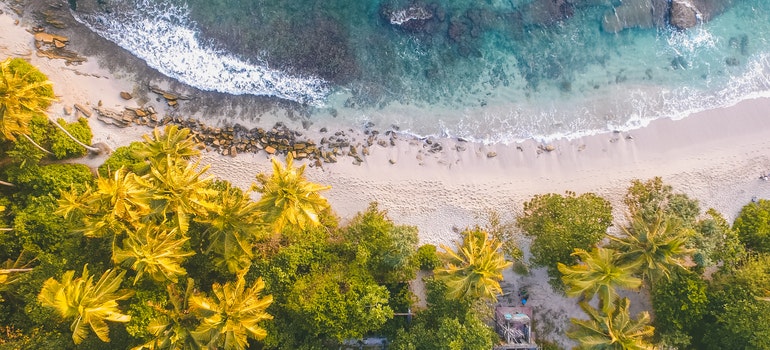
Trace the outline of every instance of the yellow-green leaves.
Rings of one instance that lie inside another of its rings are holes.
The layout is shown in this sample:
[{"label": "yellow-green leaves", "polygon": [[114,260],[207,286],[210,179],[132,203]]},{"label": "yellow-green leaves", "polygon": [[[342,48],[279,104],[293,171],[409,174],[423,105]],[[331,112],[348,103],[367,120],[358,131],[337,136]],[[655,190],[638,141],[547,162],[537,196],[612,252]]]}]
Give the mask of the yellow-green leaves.
[{"label": "yellow-green leaves", "polygon": [[89,326],[101,341],[109,342],[109,329],[105,321],[126,323],[131,317],[120,312],[117,301],[129,298],[134,292],[119,289],[126,271],[119,273],[111,269],[104,272],[98,281],[94,284],[94,276],[90,275],[86,265],[80,278],[74,278],[75,271],[70,270],[64,273],[60,282],[53,278],[47,280],[38,296],[38,301],[44,306],[52,308],[64,319],[73,319],[71,326],[73,340],[75,344],[81,343],[87,335]]},{"label": "yellow-green leaves", "polygon": [[489,237],[488,232],[477,230],[464,230],[462,243],[457,243],[456,252],[450,248],[442,244],[444,252],[439,254],[444,262],[444,266],[436,269],[436,277],[446,283],[449,289],[448,296],[452,298],[481,298],[496,301],[497,295],[502,293],[499,281],[503,279],[502,271],[511,266],[511,262],[506,261],[501,250],[502,243],[493,238]]},{"label": "yellow-green leaves", "polygon": [[8,58],[0,63],[0,136],[11,141],[16,141],[16,135],[29,135],[29,123],[35,113],[40,113],[47,109],[51,102],[55,100],[51,83],[46,76],[29,63],[20,58]]},{"label": "yellow-green leaves", "polygon": [[288,155],[285,168],[277,159],[272,159],[273,173],[270,177],[264,174],[260,174],[256,177],[259,184],[253,184],[252,189],[262,194],[262,198],[258,201],[257,206],[264,216],[263,220],[272,225],[275,233],[281,232],[286,225],[294,225],[300,229],[320,225],[318,214],[330,207],[328,201],[318,193],[331,187],[323,186],[306,180],[304,176],[305,165],[298,168],[293,167],[293,157]]}]

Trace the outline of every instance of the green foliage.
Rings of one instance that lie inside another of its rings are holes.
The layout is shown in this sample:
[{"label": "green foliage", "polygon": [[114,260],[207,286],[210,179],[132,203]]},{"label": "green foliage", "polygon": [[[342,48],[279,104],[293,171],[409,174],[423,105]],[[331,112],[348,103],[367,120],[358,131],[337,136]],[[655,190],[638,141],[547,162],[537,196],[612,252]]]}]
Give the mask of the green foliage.
[{"label": "green foliage", "polygon": [[130,320],[130,316],[121,313],[116,302],[130,297],[134,293],[126,290],[119,290],[125,272],[118,273],[113,270],[107,270],[96,283],[85,265],[81,277],[74,279],[74,270],[67,271],[62,277],[61,283],[52,277],[45,282],[38,298],[42,305],[54,309],[58,315],[65,319],[74,319],[70,327],[74,343],[79,344],[87,337],[89,327],[103,342],[109,342],[109,329],[105,321],[126,323]]},{"label": "green foliage", "polygon": [[605,236],[607,229],[612,223],[612,208],[608,201],[592,193],[588,193],[578,196],[574,193],[568,191],[565,195],[551,194],[537,195],[528,202],[524,203],[524,212],[517,220],[517,225],[523,230],[525,234],[534,238],[530,248],[532,255],[532,263],[547,268],[552,281],[558,286],[562,282],[558,279],[561,276],[557,269],[557,264],[573,265],[577,263],[577,258],[571,255],[575,248],[587,250],[594,246]]},{"label": "green foliage", "polygon": [[577,349],[606,350],[630,350],[655,349],[652,345],[647,342],[647,338],[653,335],[655,327],[649,326],[650,318],[648,312],[641,312],[636,319],[632,318],[629,312],[630,302],[628,298],[615,299],[612,309],[605,313],[593,308],[586,302],[581,302],[580,305],[584,312],[589,316],[589,320],[575,319],[570,319],[574,327],[566,334],[571,338],[577,341],[580,345]]},{"label": "green foliage", "polygon": [[421,270],[432,271],[436,268],[441,265],[441,261],[437,254],[437,249],[435,245],[430,244],[426,244],[419,247],[416,254],[416,260]]},{"label": "green foliage", "polygon": [[8,180],[15,184],[18,191],[28,197],[53,196],[58,197],[60,192],[69,190],[73,188],[78,191],[83,191],[93,180],[93,176],[90,170],[87,166],[80,164],[51,164],[49,165],[30,165],[23,167],[9,167],[6,172]]},{"label": "green foliage", "polygon": [[316,337],[333,339],[340,342],[346,339],[356,339],[361,338],[369,332],[378,329],[389,319],[393,317],[393,311],[388,304],[389,292],[384,286],[380,286],[365,277],[340,272],[345,271],[338,267],[334,272],[310,275],[297,281],[292,290],[286,306],[298,320],[305,324],[305,329],[312,335]]},{"label": "green foliage", "polygon": [[16,141],[16,134],[29,134],[28,125],[33,115],[44,112],[55,98],[52,87],[46,76],[28,62],[20,58],[8,58],[0,63],[0,134],[5,140]]},{"label": "green foliage", "polygon": [[387,284],[408,281],[414,278],[416,273],[416,261],[414,256],[417,249],[418,239],[416,227],[410,226],[396,225],[387,217],[387,213],[378,209],[377,203],[372,203],[366,211],[357,215],[344,230],[344,237],[356,252],[356,261],[373,274],[376,281]]},{"label": "green foliage", "polygon": [[709,309],[707,314],[692,335],[694,347],[700,349],[770,349],[770,302],[756,300],[770,290],[770,255],[758,255],[747,259],[740,268],[727,272],[719,272],[714,275],[708,291]]},{"label": "green foliage", "polygon": [[149,163],[145,161],[145,159],[138,155],[139,150],[144,146],[141,142],[133,142],[128,146],[118,147],[110,156],[98,169],[99,174],[101,177],[110,178],[115,171],[125,167],[128,171],[141,176],[149,172]]},{"label": "green foliage", "polygon": [[[75,142],[63,132],[57,128],[52,128],[49,139],[51,151],[57,159],[74,158],[81,157],[87,154],[88,150]],[[92,133],[87,119],[80,117],[77,122],[72,123],[68,123],[63,119],[59,118],[56,122],[65,128],[69,133],[80,141],[85,144],[91,144]]]},{"label": "green foliage", "polygon": [[568,288],[566,292],[568,296],[574,297],[582,294],[586,300],[591,300],[593,296],[598,294],[603,312],[609,312],[617,296],[616,288],[629,289],[637,289],[641,287],[642,280],[633,276],[637,266],[621,263],[621,255],[614,250],[598,247],[589,252],[579,249],[575,249],[574,255],[580,258],[581,264],[569,267],[559,262],[558,267],[559,271],[563,274],[562,279]]},{"label": "green foliage", "polygon": [[733,224],[733,228],[738,234],[740,239],[745,245],[747,249],[766,253],[770,252],[770,200],[761,199],[756,202],[749,203],[743,207],[739,215],[735,220]]},{"label": "green foliage", "polygon": [[439,254],[444,266],[435,269],[436,278],[443,281],[449,288],[449,296],[453,298],[474,300],[479,299],[496,301],[498,295],[503,293],[499,283],[503,278],[502,271],[511,266],[511,262],[506,261],[501,249],[502,244],[496,238],[490,238],[487,232],[477,229],[462,232],[463,242],[456,242],[456,252],[442,243],[441,248],[445,251]]},{"label": "green foliage", "polygon": [[498,338],[496,334],[470,307],[470,303],[453,299],[447,297],[448,287],[439,281],[426,281],[428,304],[428,308],[419,312],[415,315],[411,326],[398,332],[389,349],[404,350],[431,350],[436,349],[471,350],[486,350],[491,348]]},{"label": "green foliage", "polygon": [[701,322],[707,310],[708,304],[707,285],[698,275],[685,271],[681,271],[672,275],[672,279],[663,281],[652,290],[652,306],[656,316],[654,321],[657,337],[666,345],[681,349],[688,348],[691,344],[693,331],[698,327],[702,326]]},{"label": "green foliage", "polygon": [[719,264],[721,269],[729,269],[733,268],[743,260],[746,254],[745,247],[741,242],[737,232],[733,230],[720,213],[713,209],[709,209],[706,213],[706,217],[698,222],[696,226],[696,234],[694,237],[694,243],[696,251],[692,259],[702,268]]},{"label": "green foliage", "polygon": [[257,183],[252,185],[252,190],[259,192],[262,196],[257,204],[258,210],[263,213],[263,220],[272,225],[274,233],[279,233],[287,226],[294,226],[302,229],[320,225],[319,215],[330,207],[328,201],[318,193],[331,187],[325,186],[308,181],[304,176],[305,165],[295,168],[293,164],[293,159],[290,153],[286,160],[285,166],[273,157],[272,161],[273,171],[272,176],[262,173],[256,176]]},{"label": "green foliage", "polygon": [[644,182],[637,180],[633,180],[631,185],[628,189],[624,202],[632,216],[640,215],[645,221],[650,222],[655,221],[660,211],[667,217],[675,217],[681,219],[683,226],[690,227],[700,212],[699,203],[683,194],[674,193],[673,188],[669,185],[664,184],[660,177],[655,177]]},{"label": "green foliage", "polygon": [[488,213],[488,222],[484,229],[493,237],[502,243],[502,250],[505,255],[507,260],[517,263],[524,263],[523,258],[523,252],[519,246],[518,242],[519,236],[516,229],[516,222],[503,222],[499,213],[492,211]]},{"label": "green foliage", "polygon": [[672,271],[676,269],[686,269],[686,259],[693,253],[693,249],[687,248],[687,244],[694,234],[694,230],[682,227],[680,219],[673,217],[666,217],[660,212],[653,221],[646,221],[642,215],[638,214],[631,219],[630,227],[622,226],[622,236],[608,236],[612,241],[612,247],[622,252],[622,261],[637,266],[643,279],[651,283],[657,282],[662,278],[669,278]]}]

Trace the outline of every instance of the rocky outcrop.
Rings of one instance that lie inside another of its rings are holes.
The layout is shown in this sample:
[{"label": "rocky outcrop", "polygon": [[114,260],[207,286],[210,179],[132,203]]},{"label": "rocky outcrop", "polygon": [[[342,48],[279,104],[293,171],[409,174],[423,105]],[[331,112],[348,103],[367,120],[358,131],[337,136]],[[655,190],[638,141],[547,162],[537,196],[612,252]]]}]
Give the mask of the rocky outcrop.
[{"label": "rocky outcrop", "polygon": [[691,28],[702,22],[707,22],[727,10],[734,2],[734,0],[672,0],[670,11],[670,21],[671,25],[679,29],[686,29]]},{"label": "rocky outcrop", "polygon": [[602,19],[602,28],[605,32],[616,33],[628,28],[651,28],[655,26],[655,22],[653,19],[653,11],[654,7],[651,0],[627,0],[617,7],[606,11]]},{"label": "rocky outcrop", "polygon": [[524,6],[521,11],[521,17],[525,25],[543,25],[545,26],[554,24],[571,17],[574,13],[573,5],[570,1],[564,0],[536,0]]}]

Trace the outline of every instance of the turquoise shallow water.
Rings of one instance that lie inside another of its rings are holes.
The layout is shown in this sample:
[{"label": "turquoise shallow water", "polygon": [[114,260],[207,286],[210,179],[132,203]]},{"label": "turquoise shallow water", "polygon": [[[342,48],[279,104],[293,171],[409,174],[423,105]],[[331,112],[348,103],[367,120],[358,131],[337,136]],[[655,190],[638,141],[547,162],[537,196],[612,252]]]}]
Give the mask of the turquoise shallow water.
[{"label": "turquoise shallow water", "polygon": [[[115,0],[122,10],[91,13],[74,12],[77,18],[97,33],[119,44],[163,73],[198,88],[236,94],[271,95],[315,106],[310,118],[320,124],[362,125],[370,121],[383,128],[396,124],[404,131],[420,135],[456,136],[491,142],[508,142],[528,138],[572,137],[609,130],[637,128],[658,117],[682,117],[690,112],[724,105],[770,92],[770,2],[763,0],[736,0],[735,6],[708,22],[683,32],[668,28],[628,29],[615,34],[602,31],[602,16],[620,3],[608,0],[592,6],[569,6],[561,14],[570,15],[553,22],[532,10],[532,0],[446,1],[441,2],[318,0],[273,1],[259,0]],[[392,23],[399,11],[407,17],[431,17],[420,21]]]}]

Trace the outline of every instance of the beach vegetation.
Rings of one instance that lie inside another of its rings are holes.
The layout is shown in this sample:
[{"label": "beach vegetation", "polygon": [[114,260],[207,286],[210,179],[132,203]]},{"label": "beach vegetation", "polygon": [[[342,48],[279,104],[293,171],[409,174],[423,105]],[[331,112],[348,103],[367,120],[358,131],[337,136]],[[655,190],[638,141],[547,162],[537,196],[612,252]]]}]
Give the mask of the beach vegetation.
[{"label": "beach vegetation", "polygon": [[700,207],[698,201],[690,198],[685,194],[681,193],[675,193],[672,186],[665,184],[661,177],[655,177],[646,181],[637,180],[633,180],[631,185],[628,189],[624,201],[631,216],[636,216],[640,217],[647,222],[655,222],[661,213],[665,217],[674,217],[679,219],[684,227],[691,227],[700,213]]},{"label": "beach vegetation", "polygon": [[53,278],[48,279],[44,284],[37,299],[43,306],[54,309],[58,315],[64,319],[73,319],[70,328],[74,344],[80,344],[89,333],[89,329],[102,341],[109,342],[109,328],[106,321],[124,323],[130,321],[130,316],[122,313],[119,307],[118,301],[125,300],[134,293],[120,288],[125,272],[109,269],[102,274],[98,281],[94,282],[94,277],[89,272],[86,264],[80,277],[74,278],[75,271],[71,270],[64,273],[61,278],[61,282]]},{"label": "beach vegetation", "polygon": [[436,278],[446,284],[448,288],[448,297],[452,298],[473,300],[480,299],[494,302],[502,292],[499,282],[503,279],[502,271],[512,266],[512,262],[506,261],[502,249],[502,243],[498,240],[479,228],[465,230],[461,233],[462,241],[456,243],[455,250],[443,244],[439,246],[445,251],[438,253],[443,265],[434,270]]},{"label": "beach vegetation", "polygon": [[0,63],[0,134],[5,139],[13,142],[17,140],[17,136],[29,137],[29,124],[34,116],[43,113],[55,99],[51,82],[35,67],[21,58],[8,58]]},{"label": "beach vegetation", "polygon": [[83,144],[88,143],[89,145],[92,138],[92,133],[87,119],[81,117],[76,122],[68,123],[63,119],[59,118],[56,122],[51,121],[51,123],[55,123],[67,131],[71,135],[67,135],[63,132],[59,130],[52,130],[49,134],[50,149],[56,159],[77,158],[87,155],[88,149],[72,140],[71,136],[77,139]]},{"label": "beach vegetation", "polygon": [[263,214],[263,220],[271,225],[274,233],[279,232],[288,225],[296,226],[301,229],[320,225],[319,215],[324,211],[329,209],[330,205],[324,197],[320,195],[320,191],[326,190],[331,187],[309,182],[304,175],[305,165],[296,168],[293,163],[293,158],[291,154],[287,157],[285,166],[276,159],[272,158],[272,175],[261,173],[256,176],[257,183],[253,184],[251,189],[261,194],[261,197],[257,204],[258,208]]},{"label": "beach vegetation", "polygon": [[130,145],[116,148],[107,160],[98,167],[98,172],[100,177],[111,177],[114,172],[122,168],[126,168],[127,170],[140,176],[145,175],[149,170],[149,164],[140,156],[138,152],[141,147],[143,147],[142,142],[132,142]]},{"label": "beach vegetation", "polygon": [[739,215],[734,221],[733,228],[738,234],[741,241],[749,250],[759,252],[770,253],[770,200],[760,199],[758,201],[747,204],[742,209]]},{"label": "beach vegetation", "polygon": [[673,269],[687,269],[687,259],[695,251],[687,247],[688,240],[693,236],[694,230],[682,227],[679,219],[675,217],[666,217],[661,213],[651,222],[643,215],[638,212],[632,219],[628,226],[621,226],[622,235],[618,236],[607,235],[612,242],[610,246],[618,250],[622,255],[620,261],[638,267],[642,279],[651,284],[658,282],[661,278],[669,279]]},{"label": "beach vegetation", "polygon": [[612,224],[612,209],[610,204],[607,200],[592,193],[583,194],[579,196],[572,192],[568,192],[564,195],[554,194],[537,195],[524,204],[524,211],[517,219],[516,225],[523,230],[524,234],[532,238],[530,249],[532,256],[531,263],[536,266],[546,267],[553,285],[560,289],[562,288],[561,275],[557,267],[559,263],[569,266],[578,264],[578,258],[572,254],[575,249],[589,250],[605,237],[607,230]]},{"label": "beach vegetation", "polygon": [[416,254],[416,259],[421,270],[428,271],[432,271],[441,265],[441,261],[437,253],[437,246],[430,244],[424,244],[419,247]]},{"label": "beach vegetation", "polygon": [[652,291],[652,306],[655,316],[654,321],[656,337],[661,343],[669,347],[684,349],[691,347],[693,339],[692,334],[696,333],[697,328],[701,327],[703,318],[707,312],[709,304],[707,282],[697,274],[684,270],[673,272],[670,280],[662,280]]},{"label": "beach vegetation", "polygon": [[597,247],[589,252],[577,248],[573,254],[580,259],[580,264],[569,266],[559,263],[558,268],[562,275],[562,279],[566,287],[566,295],[572,297],[583,295],[584,300],[590,300],[598,294],[602,312],[608,313],[618,297],[617,292],[618,288],[633,290],[639,289],[643,281],[634,275],[637,266],[627,263],[623,263],[621,254],[612,249]]},{"label": "beach vegetation", "polygon": [[742,262],[747,254],[746,248],[738,234],[730,225],[724,217],[714,209],[709,209],[703,218],[699,220],[696,226],[696,234],[693,239],[694,245],[696,250],[693,255],[693,260],[697,265],[699,271],[705,270],[706,267],[716,266],[720,269],[727,270],[734,268]]},{"label": "beach vegetation", "polygon": [[621,350],[644,349],[655,349],[649,341],[654,332],[654,327],[650,326],[650,317],[648,312],[640,312],[636,318],[632,318],[629,310],[630,302],[628,298],[614,299],[613,305],[607,313],[593,308],[586,302],[581,302],[580,306],[588,316],[588,320],[580,319],[570,319],[574,327],[566,334],[571,338],[577,341],[580,349],[616,349]]}]

